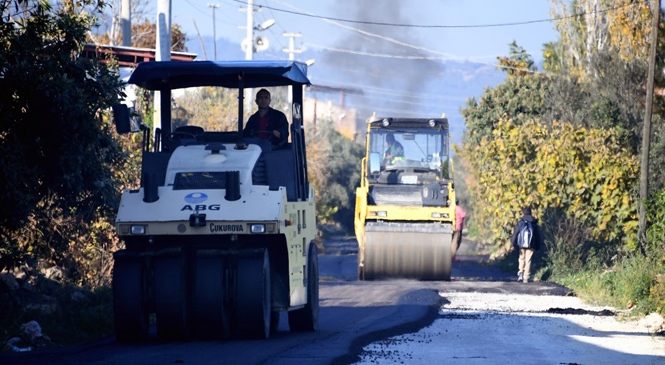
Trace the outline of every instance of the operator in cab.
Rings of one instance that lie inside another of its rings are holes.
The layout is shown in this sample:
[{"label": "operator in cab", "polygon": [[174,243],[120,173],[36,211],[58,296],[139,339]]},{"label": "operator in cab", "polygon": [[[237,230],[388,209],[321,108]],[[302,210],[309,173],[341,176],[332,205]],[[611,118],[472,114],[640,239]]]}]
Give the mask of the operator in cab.
[{"label": "operator in cab", "polygon": [[257,92],[255,101],[259,109],[250,116],[243,131],[243,137],[255,137],[268,140],[271,142],[273,149],[287,144],[289,134],[288,127],[288,122],[285,114],[280,111],[270,107],[271,95],[267,89],[262,89]]},{"label": "operator in cab", "polygon": [[384,157],[383,162],[384,165],[391,165],[396,163],[397,161],[404,160],[404,151],[403,147],[400,142],[396,141],[393,133],[388,133],[386,136],[386,143],[387,147],[384,153]]}]

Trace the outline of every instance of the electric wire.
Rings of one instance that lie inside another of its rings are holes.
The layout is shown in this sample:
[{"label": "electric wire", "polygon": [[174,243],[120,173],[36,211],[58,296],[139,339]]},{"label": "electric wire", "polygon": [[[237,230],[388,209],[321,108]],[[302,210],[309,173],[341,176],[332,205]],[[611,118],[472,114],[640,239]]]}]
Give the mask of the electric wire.
[{"label": "electric wire", "polygon": [[[486,28],[503,27],[524,25],[562,20],[576,18],[583,16],[608,12],[626,7],[638,5],[649,2],[649,0],[641,0],[618,6],[610,7],[589,12],[582,12],[566,16],[544,19],[531,20],[527,21],[489,24],[463,25],[433,25],[411,24],[389,23],[384,22],[364,21],[341,18],[316,15],[297,11],[293,11],[267,6],[266,7],[274,11],[287,13],[289,14],[317,18],[324,20],[367,25],[372,25],[396,27],[419,28],[444,28],[448,29],[459,28]],[[243,0],[230,0],[240,3],[247,3]]]}]

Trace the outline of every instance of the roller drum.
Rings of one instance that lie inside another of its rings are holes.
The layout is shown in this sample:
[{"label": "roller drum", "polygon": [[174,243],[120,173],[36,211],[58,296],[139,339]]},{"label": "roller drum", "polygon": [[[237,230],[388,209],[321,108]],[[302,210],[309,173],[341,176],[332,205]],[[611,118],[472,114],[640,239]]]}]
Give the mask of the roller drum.
[{"label": "roller drum", "polygon": [[434,281],[441,280],[449,281],[451,277],[452,253],[451,254],[452,229],[451,225],[432,223],[423,223],[369,222],[365,227],[364,265],[362,270],[365,280],[372,280],[392,278],[403,278]]}]

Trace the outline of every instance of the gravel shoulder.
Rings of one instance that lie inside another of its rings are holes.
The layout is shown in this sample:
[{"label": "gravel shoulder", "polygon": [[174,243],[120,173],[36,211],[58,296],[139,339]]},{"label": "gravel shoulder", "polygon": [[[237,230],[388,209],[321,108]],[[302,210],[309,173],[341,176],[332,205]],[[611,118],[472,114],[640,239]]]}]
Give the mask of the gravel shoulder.
[{"label": "gravel shoulder", "polygon": [[461,293],[441,291],[440,295],[446,300],[440,311],[440,317],[429,326],[416,333],[391,338],[373,343],[365,347],[359,364],[428,364],[432,363],[463,364],[612,364],[620,365],[633,364],[640,365],[665,363],[665,337],[653,334],[643,321],[623,319],[610,309],[588,305],[576,297],[564,296],[546,296],[523,294],[512,295],[496,293]]},{"label": "gravel shoulder", "polygon": [[[419,283],[424,287],[435,290],[443,300],[438,315],[431,324],[417,331],[378,340],[364,346],[356,364],[573,364],[647,365],[665,364],[665,338],[662,331],[656,333],[658,322],[627,317],[625,312],[614,308],[591,305],[576,297],[571,290],[556,284],[544,282],[518,283],[513,273],[506,273],[494,266],[485,264],[489,255],[479,246],[467,241],[462,244],[458,255],[460,262],[454,263],[451,282]],[[350,239],[333,242],[330,260],[341,268],[345,281],[355,281],[355,262],[346,256],[353,253],[355,240]]]}]

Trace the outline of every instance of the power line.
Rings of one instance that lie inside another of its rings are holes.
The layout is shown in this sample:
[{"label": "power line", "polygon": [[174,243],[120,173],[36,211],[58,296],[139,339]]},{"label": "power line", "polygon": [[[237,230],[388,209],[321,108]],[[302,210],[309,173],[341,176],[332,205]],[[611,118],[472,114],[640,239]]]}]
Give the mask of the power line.
[{"label": "power line", "polygon": [[[466,58],[445,53],[420,46],[411,44],[394,38],[360,29],[328,19],[322,19],[322,21],[329,23],[341,28],[357,33],[361,34],[361,36],[375,38],[405,47],[417,50],[444,57],[443,59],[457,60],[462,61],[468,61]],[[508,66],[499,66],[508,69],[514,69],[531,73],[540,73],[542,72],[525,69],[519,69]],[[500,67],[496,65],[477,61],[470,61],[475,63],[489,66]],[[333,50],[337,52],[350,53],[354,53],[359,51],[347,50]],[[287,3],[281,3],[284,5],[295,8],[291,5]],[[238,0],[229,0],[232,1],[240,1]],[[274,0],[279,3],[279,0]]]},{"label": "power line", "polygon": [[[205,7],[202,7],[198,4],[193,3],[192,0],[184,0],[190,7],[200,13],[207,18],[211,18],[211,15]],[[222,23],[230,25],[234,25],[237,23],[228,21],[222,17],[221,19],[217,19],[216,21]],[[226,3],[222,0],[221,2],[221,6],[228,7],[233,7],[234,11],[235,9],[234,5]],[[230,12],[221,11],[222,14],[230,14]]]},{"label": "power line", "polygon": [[[388,26],[393,27],[420,28],[439,28],[443,29],[468,28],[486,28],[501,27],[525,25],[539,23],[549,22],[574,18],[588,15],[604,13],[626,7],[638,5],[650,2],[647,0],[643,0],[637,2],[598,10],[590,12],[582,12],[567,16],[545,19],[532,20],[528,21],[488,24],[466,25],[432,25],[410,24],[363,21],[309,14],[301,12],[288,10],[269,6],[263,6],[266,8],[275,11],[289,14],[340,22],[368,25]],[[246,0],[231,0],[242,4],[246,4]]]}]

